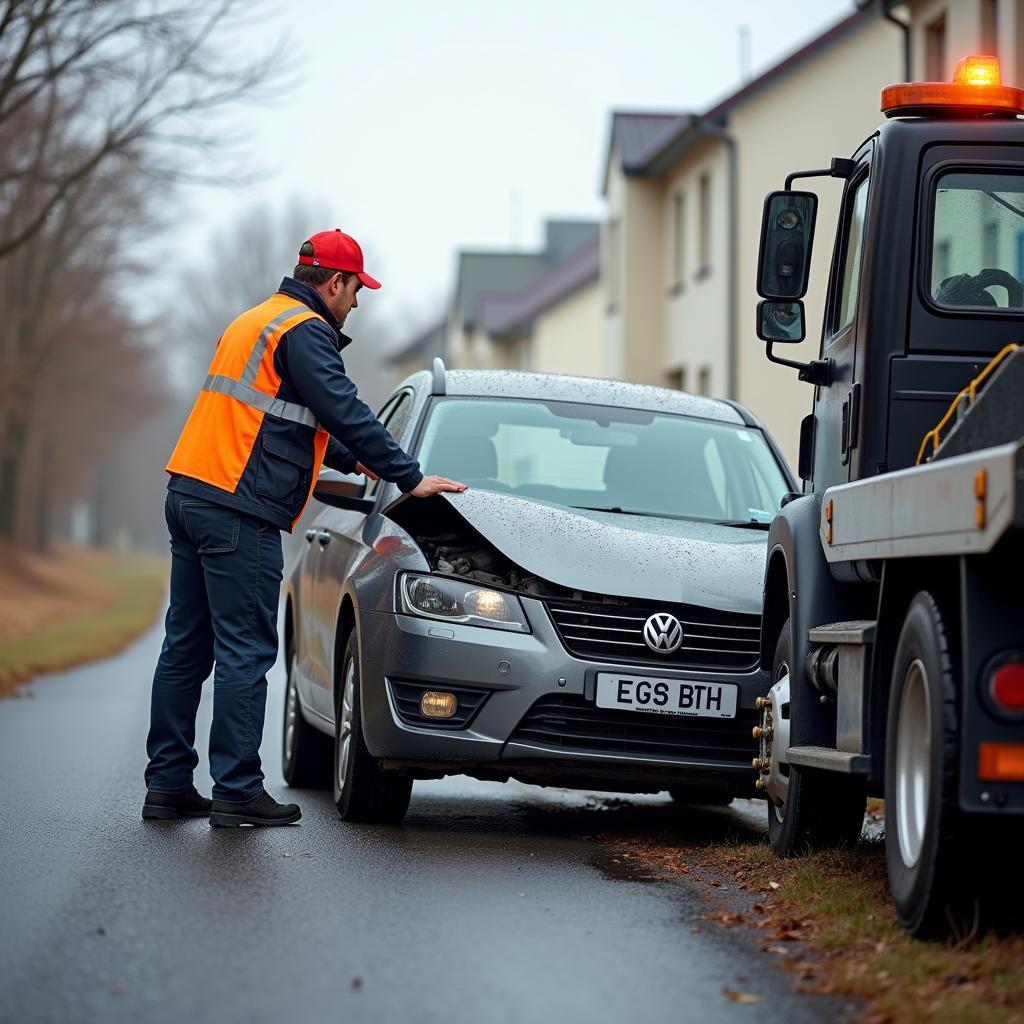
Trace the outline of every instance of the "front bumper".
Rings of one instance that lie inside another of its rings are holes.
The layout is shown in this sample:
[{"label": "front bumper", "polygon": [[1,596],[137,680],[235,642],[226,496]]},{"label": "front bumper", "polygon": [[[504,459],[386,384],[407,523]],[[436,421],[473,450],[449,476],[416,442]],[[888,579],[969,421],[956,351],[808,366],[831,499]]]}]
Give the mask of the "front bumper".
[{"label": "front bumper", "polygon": [[[743,673],[707,672],[577,659],[566,651],[541,600],[522,598],[531,634],[440,622],[401,614],[362,610],[359,621],[363,725],[369,752],[389,765],[500,778],[509,776],[550,781],[576,779],[603,780],[660,789],[676,783],[702,781],[727,785],[737,792],[753,792],[751,726],[756,722],[755,699],[768,691],[768,674],[758,670]],[[736,684],[739,689],[736,718],[727,720],[657,716],[628,711],[603,715],[594,705],[597,672],[649,673],[658,677]],[[467,727],[456,730],[409,724],[398,716],[391,681],[481,689],[489,692]],[[676,737],[672,743],[628,742],[629,725],[654,721]],[[556,723],[560,714],[574,716],[575,727],[559,736]]]}]

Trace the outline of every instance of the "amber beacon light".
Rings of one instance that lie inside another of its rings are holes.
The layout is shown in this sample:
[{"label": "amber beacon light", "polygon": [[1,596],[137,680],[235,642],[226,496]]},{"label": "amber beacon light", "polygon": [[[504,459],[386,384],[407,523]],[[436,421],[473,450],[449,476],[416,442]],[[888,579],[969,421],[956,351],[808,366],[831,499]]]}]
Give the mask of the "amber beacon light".
[{"label": "amber beacon light", "polygon": [[1013,116],[1024,113],[1024,90],[1002,84],[999,60],[995,56],[976,55],[963,58],[956,66],[952,82],[929,82],[896,84],[883,88],[881,96],[881,110],[888,116],[981,116],[991,114]]}]

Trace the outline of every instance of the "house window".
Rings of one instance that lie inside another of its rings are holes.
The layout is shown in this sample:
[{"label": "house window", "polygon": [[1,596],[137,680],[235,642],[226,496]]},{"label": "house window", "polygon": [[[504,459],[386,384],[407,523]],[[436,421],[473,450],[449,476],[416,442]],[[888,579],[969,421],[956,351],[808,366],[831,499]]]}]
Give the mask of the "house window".
[{"label": "house window", "polygon": [[617,219],[608,220],[606,229],[607,233],[607,259],[605,268],[607,288],[607,311],[610,315],[618,310],[621,300],[621,222]]},{"label": "house window", "polygon": [[686,391],[686,367],[678,367],[667,371],[666,376],[666,387],[681,391]]},{"label": "house window", "polygon": [[925,68],[927,80],[935,82],[945,81],[947,77],[946,46],[946,18],[944,13],[925,26]]},{"label": "house window", "polygon": [[981,0],[981,52],[987,55],[1000,56],[998,45],[998,0]]},{"label": "house window", "polygon": [[676,192],[673,198],[673,277],[672,284],[674,292],[682,289],[686,271],[686,225],[685,221],[686,211],[686,197],[684,192]]},{"label": "house window", "polygon": [[701,174],[699,181],[699,265],[697,273],[698,278],[705,276],[710,272],[711,254],[711,176],[706,172]]},{"label": "house window", "polygon": [[709,396],[711,393],[711,368],[708,366],[702,366],[698,372],[698,393],[703,396]]}]

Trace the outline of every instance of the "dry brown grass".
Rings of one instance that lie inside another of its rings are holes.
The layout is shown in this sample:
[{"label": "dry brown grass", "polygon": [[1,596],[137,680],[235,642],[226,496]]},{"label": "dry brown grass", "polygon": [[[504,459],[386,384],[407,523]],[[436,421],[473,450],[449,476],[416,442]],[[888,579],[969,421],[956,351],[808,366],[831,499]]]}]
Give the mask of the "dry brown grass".
[{"label": "dry brown grass", "polygon": [[0,695],[10,694],[18,684],[40,672],[64,668],[117,652],[150,625],[163,599],[168,569],[167,559],[146,555],[104,552],[63,544],[45,556],[24,554],[8,547],[0,548]]},{"label": "dry brown grass", "polygon": [[[765,841],[744,840],[681,844],[677,836],[605,835],[601,840],[619,849],[621,857],[644,869],[682,875],[705,888],[713,902],[708,918],[725,926],[754,928],[763,935],[762,952],[796,975],[802,990],[838,994],[863,1000],[866,1010],[862,1020],[876,1024],[1020,1024],[1024,1021],[1024,937],[1001,939],[990,936],[963,945],[916,942],[904,934],[888,901],[884,846],[880,841],[864,842],[854,850],[822,853],[789,860],[778,859]],[[879,815],[880,801],[868,813]]]}]

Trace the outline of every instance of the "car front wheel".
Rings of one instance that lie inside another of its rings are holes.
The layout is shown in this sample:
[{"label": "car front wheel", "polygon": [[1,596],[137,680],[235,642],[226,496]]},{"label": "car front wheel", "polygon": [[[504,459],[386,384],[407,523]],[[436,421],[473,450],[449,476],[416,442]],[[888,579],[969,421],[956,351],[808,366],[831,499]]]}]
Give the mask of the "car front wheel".
[{"label": "car front wheel", "polygon": [[360,674],[357,638],[354,629],[348,638],[341,664],[335,721],[334,798],[338,813],[345,821],[397,825],[404,818],[410,802],[413,780],[397,773],[382,771],[367,749],[363,735],[360,693]]}]

